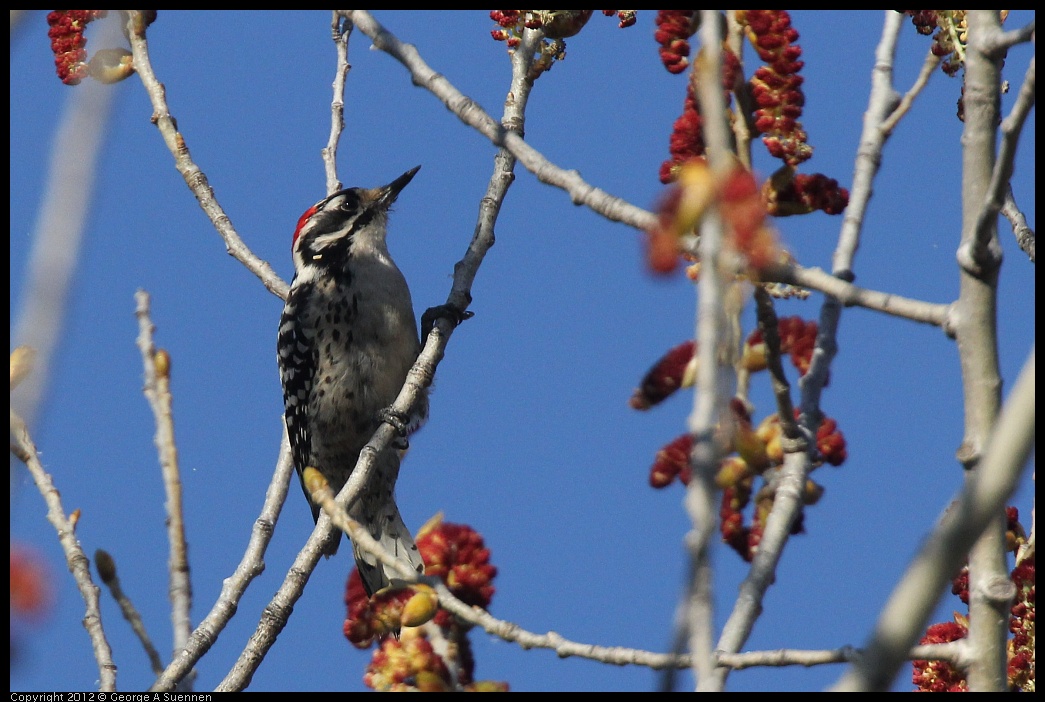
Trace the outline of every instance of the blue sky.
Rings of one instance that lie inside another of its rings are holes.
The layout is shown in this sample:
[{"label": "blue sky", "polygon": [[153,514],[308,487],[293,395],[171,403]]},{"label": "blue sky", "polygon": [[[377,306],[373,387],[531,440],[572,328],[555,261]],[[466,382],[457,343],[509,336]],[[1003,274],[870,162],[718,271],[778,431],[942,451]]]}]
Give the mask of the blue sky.
[{"label": "blue sky", "polygon": [[[499,572],[491,612],[536,633],[553,630],[574,641],[666,651],[687,559],[683,538],[689,526],[679,486],[655,492],[646,481],[657,448],[684,431],[693,395],[686,393],[645,414],[626,404],[642,375],[662,351],[693,335],[696,296],[687,280],[651,280],[642,265],[640,233],[594,215],[519,167],[496,228],[497,240],[472,287],[474,317],[455,333],[437,375],[428,425],[415,436],[397,488],[404,520],[415,529],[438,511],[483,533]],[[133,292],[150,291],[157,343],[172,354],[174,406],[195,595],[194,622],[205,616],[242,554],[278,455],[282,402],[274,352],[281,302],[229,255],[178,174],[156,130],[140,80],[119,84],[47,403],[32,433],[68,510],[82,510],[77,534],[86,551],[108,549],[160,652],[170,652],[163,498],[149,409],[143,397]],[[861,645],[898,576],[963,479],[954,455],[962,436],[961,383],[955,344],[937,329],[852,307],[842,314],[837,357],[822,402],[848,439],[849,461],[814,474],[827,493],[805,516],[806,533],[791,540],[747,650]],[[299,214],[325,194],[320,150],[328,139],[334,59],[329,12],[164,12],[148,32],[153,64],[189,147],[244,241],[289,281],[291,235]],[[404,67],[353,34],[339,170],[345,184],[373,187],[423,164],[393,213],[389,245],[411,286],[416,311],[445,302],[454,265],[471,238],[496,149],[410,81]],[[567,46],[568,57],[538,81],[530,100],[525,138],[555,163],[642,207],[652,207],[663,188],[656,177],[684,97],[685,77],[667,74],[657,58],[652,11],[640,11],[637,25],[623,31],[599,13]],[[961,124],[953,117],[961,83],[938,72],[887,145],[855,264],[858,285],[943,304],[958,296],[956,249],[960,224]],[[816,151],[802,171],[825,173],[849,187],[882,13],[795,12],[805,65],[805,128]],[[20,309],[25,268],[57,123],[73,90],[54,77],[44,12],[33,12],[11,39],[11,311]],[[40,497],[21,464],[12,463],[11,538],[36,548],[55,576],[56,603],[48,619],[19,640],[21,657],[10,673],[12,690],[94,690],[98,673],[81,620],[84,613]],[[288,624],[253,680],[250,690],[359,689],[369,654],[354,650],[341,635],[343,584],[352,562],[345,551],[319,566]],[[462,91],[499,119],[511,76],[505,45],[490,39],[487,12],[387,12],[375,16]],[[513,690],[649,690],[655,673],[531,651],[473,632],[477,678],[508,681]],[[261,575],[247,592],[236,617],[198,667],[197,690],[211,690],[231,667],[312,526],[307,503],[293,484]],[[1003,219],[998,226],[1005,256],[998,304],[1001,369],[1007,393],[1034,340],[1034,270]],[[804,265],[829,269],[841,218],[817,214],[778,222],[782,239]],[[146,688],[153,680],[146,658],[110,598],[103,595],[103,616],[124,691]],[[831,684],[842,668],[745,670],[730,676],[732,690],[811,690]],[[721,547],[714,553],[718,626],[727,616],[746,565]],[[1034,122],[1022,135],[1013,189],[1034,227]],[[905,91],[919,71],[930,41],[907,26],[902,34],[895,84]],[[778,314],[817,318],[822,296],[779,303]],[[1012,51],[1004,73],[1018,88],[1033,48]],[[767,377],[758,376],[753,394],[758,418],[774,410]],[[1015,502],[1029,524],[1032,490],[1029,477]],[[756,167],[763,176],[777,166],[756,145]],[[948,596],[934,621],[962,607]],[[1015,12],[1007,26],[1023,25],[1033,13]],[[895,687],[909,689],[906,670]]]}]

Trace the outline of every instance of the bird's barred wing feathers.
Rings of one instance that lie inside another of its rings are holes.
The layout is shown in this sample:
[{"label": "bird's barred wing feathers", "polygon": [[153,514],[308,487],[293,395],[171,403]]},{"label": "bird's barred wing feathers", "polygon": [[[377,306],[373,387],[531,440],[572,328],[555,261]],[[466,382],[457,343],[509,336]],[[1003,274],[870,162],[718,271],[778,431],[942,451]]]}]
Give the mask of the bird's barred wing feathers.
[{"label": "bird's barred wing feathers", "polygon": [[278,337],[278,359],[284,396],[285,418],[295,467],[300,475],[308,465],[311,449],[311,439],[308,429],[308,407],[316,366],[316,350],[311,339],[306,336],[301,328],[301,317],[297,310],[301,302],[307,297],[310,284],[291,287],[280,323]]}]

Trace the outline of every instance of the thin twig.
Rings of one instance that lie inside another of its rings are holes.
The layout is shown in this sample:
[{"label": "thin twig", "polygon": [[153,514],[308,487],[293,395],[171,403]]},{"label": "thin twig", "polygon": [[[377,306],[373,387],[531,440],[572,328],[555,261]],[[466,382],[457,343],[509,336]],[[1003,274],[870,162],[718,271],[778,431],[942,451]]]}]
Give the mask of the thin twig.
[{"label": "thin twig", "polygon": [[456,89],[445,77],[428,66],[413,45],[403,43],[386,29],[367,12],[362,10],[346,11],[357,28],[372,40],[375,47],[387,53],[405,66],[410,73],[414,84],[427,90],[444,103],[447,108],[467,125],[477,130],[495,145],[506,149],[540,181],[566,191],[574,204],[586,206],[610,220],[623,223],[642,230],[650,229],[656,222],[656,215],[633,205],[585,182],[576,170],[565,170],[549,161],[538,151],[525,142],[521,135],[506,128],[497,122],[476,103]]},{"label": "thin twig", "polygon": [[264,571],[264,556],[286,497],[294,469],[286,430],[284,426],[279,455],[273,477],[269,484],[261,511],[254,524],[246,550],[232,575],[223,581],[221,591],[211,610],[191,634],[184,648],[176,653],[171,663],[152,685],[150,691],[170,691],[186,676],[195,664],[216,642],[220,634],[236,612],[243,594],[251,582]]},{"label": "thin twig", "polygon": [[881,131],[886,135],[890,135],[898,122],[911,108],[916,97],[920,94],[939,65],[942,59],[930,50],[927,54],[921,70],[912,87],[907,91],[889,117],[884,120],[880,126]]},{"label": "thin twig", "polygon": [[902,18],[897,12],[886,11],[882,36],[875,53],[875,61],[871,77],[871,92],[858,148],[849,203],[846,209],[832,267],[833,274],[850,282],[854,279],[852,266],[859,243],[863,221],[873,192],[873,181],[880,167],[882,150],[889,134],[880,127],[895,111],[900,102],[900,97],[893,85],[893,70]]},{"label": "thin twig", "polygon": [[860,287],[815,267],[807,268],[790,262],[762,274],[765,279],[816,290],[834,298],[844,307],[859,306],[908,320],[940,327],[947,333],[952,334],[953,304],[933,303]]},{"label": "thin twig", "polygon": [[157,78],[152,68],[146,38],[145,25],[141,11],[127,11],[128,20],[126,25],[133,57],[133,65],[145,88],[153,108],[152,122],[156,125],[167,147],[174,157],[176,168],[225,243],[227,252],[258,277],[266,288],[281,299],[285,299],[289,288],[288,284],[279,277],[267,262],[256,256],[239,236],[219,202],[204,173],[192,158],[183,135],[179,130],[167,104],[164,87]]},{"label": "thin twig", "polygon": [[[750,84],[744,77],[743,71],[737,71],[736,82],[731,91],[737,104],[731,116],[730,122],[736,146],[737,158],[746,169],[752,170],[751,142],[755,135],[753,116],[757,108],[752,97]],[[737,21],[736,12],[726,11],[726,43],[739,61],[743,55],[743,49],[746,42],[746,28]]]},{"label": "thin twig", "polygon": [[353,26],[350,20],[335,10],[332,14],[332,36],[336,50],[336,63],[335,76],[332,87],[333,92],[331,104],[331,128],[327,144],[322,150],[321,154],[325,169],[327,194],[332,194],[342,189],[342,184],[337,175],[336,163],[339,140],[344,127],[344,96],[347,77],[351,67],[347,59],[348,42]]},{"label": "thin twig", "polygon": [[[758,325],[767,349],[767,367],[770,373],[771,382],[777,405],[777,412],[783,434],[791,444],[802,436],[794,417],[794,408],[790,393],[790,384],[786,376],[781,359],[781,351],[777,317],[772,299],[760,285],[754,285],[754,295]],[[785,448],[785,452],[793,452],[797,450],[806,450],[806,446],[799,447],[791,445]]]},{"label": "thin twig", "polygon": [[[833,255],[832,275],[850,284],[854,279],[853,264],[859,244],[864,220],[873,191],[873,183],[880,166],[884,145],[889,135],[880,126],[894,111],[899,103],[900,98],[893,85],[893,71],[902,19],[898,13],[886,10],[881,38],[875,52],[875,60],[871,78],[871,89],[854,167],[853,183],[849,204],[844,215],[837,245]],[[837,337],[842,305],[841,299],[828,294],[821,306],[817,337],[809,369],[800,382],[802,394],[800,418],[806,430],[811,434],[816,431],[821,420],[820,396],[828,380],[830,365],[837,351]]]},{"label": "thin twig", "polygon": [[1035,263],[1035,233],[1027,223],[1026,217],[1019,208],[1009,185],[1000,213],[1008,219],[1019,246],[1028,256],[1031,262]]},{"label": "thin twig", "polygon": [[1035,58],[1032,56],[1017,98],[1009,114],[1001,123],[1001,143],[975,226],[975,236],[963,244],[958,253],[959,261],[970,273],[979,276],[997,266],[1000,260],[1001,252],[996,239],[997,217],[1007,199],[1006,195],[1011,193],[1010,180],[1013,173],[1019,138],[1030,111],[1035,103]]},{"label": "thin twig", "polygon": [[121,612],[142,645],[149,659],[152,670],[157,676],[164,670],[162,660],[150,638],[139,613],[131,600],[122,589],[114,559],[108,552],[98,548],[95,552],[95,564],[101,579],[120,608]]},{"label": "thin twig", "polygon": [[89,561],[75,535],[75,526],[66,515],[58,492],[51,477],[43,468],[35,445],[22,418],[12,410],[10,414],[11,452],[26,465],[47,506],[47,518],[55,528],[70,571],[85,603],[86,608],[83,624],[90,638],[99,670],[99,691],[112,692],[116,690],[116,666],[112,658],[112,651],[104,632],[99,601],[99,587],[93,583],[89,566]]},{"label": "thin twig", "polygon": [[150,297],[143,289],[135,294],[139,333],[137,342],[142,358],[144,373],[144,394],[153,412],[156,425],[155,444],[157,448],[166,498],[166,522],[170,552],[168,565],[169,571],[169,595],[172,607],[173,650],[178,651],[184,647],[192,630],[191,615],[192,591],[182,496],[182,489],[174,431],[170,385],[171,358],[166,351],[155,347],[153,339],[154,326],[150,317]]},{"label": "thin twig", "polygon": [[1019,28],[1005,32],[1000,32],[991,37],[984,47],[984,50],[988,56],[997,57],[1003,57],[1009,49],[1018,44],[1034,41],[1035,31],[1035,19],[1031,19],[1027,24]]},{"label": "thin twig", "polygon": [[[800,665],[807,667],[819,665],[853,662],[858,660],[863,654],[862,650],[849,646],[832,650],[807,650],[785,649],[747,652],[730,654],[717,652],[718,664],[736,670],[740,670],[752,667],[778,667]],[[945,643],[915,646],[907,654],[907,660],[924,660],[943,661],[958,667],[964,666],[967,655],[966,647],[962,640]]]}]

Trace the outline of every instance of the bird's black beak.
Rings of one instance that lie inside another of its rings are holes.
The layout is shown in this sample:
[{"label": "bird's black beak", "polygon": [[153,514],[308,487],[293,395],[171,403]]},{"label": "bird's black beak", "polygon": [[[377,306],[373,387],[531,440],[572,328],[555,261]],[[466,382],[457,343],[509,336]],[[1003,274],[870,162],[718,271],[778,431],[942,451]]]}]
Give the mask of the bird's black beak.
[{"label": "bird's black beak", "polygon": [[398,195],[406,186],[410,182],[421,166],[419,165],[409,170],[399,177],[387,185],[377,189],[378,199],[382,204],[391,205],[396,199]]}]

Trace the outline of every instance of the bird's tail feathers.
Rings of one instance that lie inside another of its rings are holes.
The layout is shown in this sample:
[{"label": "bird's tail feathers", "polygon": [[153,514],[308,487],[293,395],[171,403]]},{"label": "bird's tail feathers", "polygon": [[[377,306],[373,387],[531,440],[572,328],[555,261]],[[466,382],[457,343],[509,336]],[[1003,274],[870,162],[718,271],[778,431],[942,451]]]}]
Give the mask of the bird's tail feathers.
[{"label": "bird's tail feathers", "polygon": [[[386,552],[395,556],[398,561],[414,572],[424,573],[424,565],[420,553],[412,536],[405,524],[393,499],[386,499],[365,519],[360,521]],[[402,579],[402,574],[381,562],[377,557],[353,544],[353,553],[364,587],[369,595],[390,585],[394,581]]]}]

